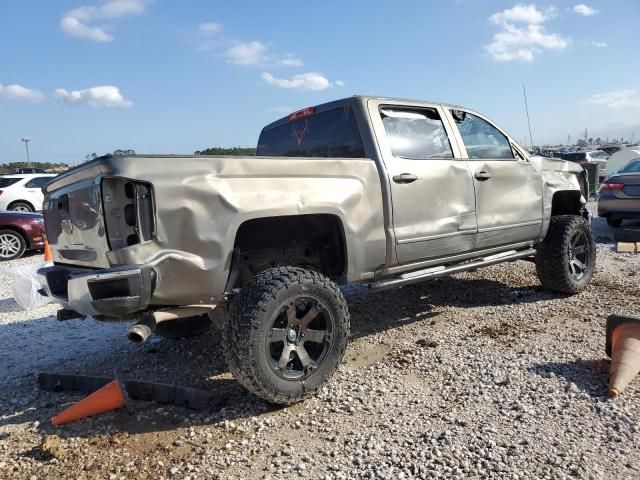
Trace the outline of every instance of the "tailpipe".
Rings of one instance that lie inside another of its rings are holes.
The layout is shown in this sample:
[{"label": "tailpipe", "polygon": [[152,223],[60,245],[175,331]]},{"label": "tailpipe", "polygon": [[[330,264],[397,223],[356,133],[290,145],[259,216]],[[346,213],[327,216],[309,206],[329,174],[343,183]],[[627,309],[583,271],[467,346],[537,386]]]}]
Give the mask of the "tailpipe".
[{"label": "tailpipe", "polygon": [[136,324],[127,332],[127,338],[134,343],[143,343],[152,335],[153,331],[149,325],[143,321]]},{"label": "tailpipe", "polygon": [[216,304],[204,305],[190,306],[158,310],[145,314],[142,320],[135,324],[127,333],[127,338],[134,343],[140,344],[145,342],[153,333],[160,324],[184,318],[193,317],[205,314],[209,314],[210,318]]}]

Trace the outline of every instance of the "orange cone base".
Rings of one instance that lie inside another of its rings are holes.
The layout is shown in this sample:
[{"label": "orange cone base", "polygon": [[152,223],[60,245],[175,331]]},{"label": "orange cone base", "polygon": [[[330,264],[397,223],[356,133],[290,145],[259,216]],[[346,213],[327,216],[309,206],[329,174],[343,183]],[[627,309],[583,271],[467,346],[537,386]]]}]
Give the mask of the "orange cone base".
[{"label": "orange cone base", "polygon": [[640,319],[633,317],[616,317],[612,316],[607,319],[607,352],[611,357],[610,377],[608,395],[612,398],[618,398],[626,387],[640,372]]},{"label": "orange cone base", "polygon": [[56,426],[66,423],[120,408],[126,405],[126,398],[122,388],[117,380],[114,380],[55,416],[51,420],[53,425]]}]

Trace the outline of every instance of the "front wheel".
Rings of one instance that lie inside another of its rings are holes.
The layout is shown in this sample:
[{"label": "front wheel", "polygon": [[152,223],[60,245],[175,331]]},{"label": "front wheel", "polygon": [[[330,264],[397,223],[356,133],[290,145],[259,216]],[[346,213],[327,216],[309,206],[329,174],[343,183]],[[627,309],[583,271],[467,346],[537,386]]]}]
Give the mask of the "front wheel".
[{"label": "front wheel", "polygon": [[231,304],[225,325],[223,346],[230,371],[240,384],[253,393],[270,402],[280,404],[291,404],[299,401],[325,383],[335,371],[344,354],[349,333],[350,321],[347,304],[341,292],[335,284],[320,273],[296,267],[281,267],[266,270],[260,273],[239,293]]},{"label": "front wheel", "polygon": [[596,250],[591,228],[588,222],[583,217],[568,215],[559,215],[551,218],[548,232],[543,242],[537,246],[537,253],[535,259],[537,273],[540,281],[545,288],[562,293],[574,294],[584,289],[590,282],[593,275],[596,258]]},{"label": "front wheel", "polygon": [[7,261],[16,259],[22,256],[26,248],[26,243],[24,238],[18,233],[12,230],[0,230],[0,261]]}]

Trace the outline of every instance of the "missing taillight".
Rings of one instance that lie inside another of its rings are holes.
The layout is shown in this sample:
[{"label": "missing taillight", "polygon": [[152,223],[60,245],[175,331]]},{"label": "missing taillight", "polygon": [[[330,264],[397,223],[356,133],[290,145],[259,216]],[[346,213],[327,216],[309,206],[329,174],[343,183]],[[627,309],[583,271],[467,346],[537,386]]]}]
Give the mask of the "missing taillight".
[{"label": "missing taillight", "polygon": [[104,178],[102,184],[102,193],[107,234],[109,245],[112,250],[128,247],[152,239],[155,231],[155,224],[152,189],[150,185],[121,178]]}]

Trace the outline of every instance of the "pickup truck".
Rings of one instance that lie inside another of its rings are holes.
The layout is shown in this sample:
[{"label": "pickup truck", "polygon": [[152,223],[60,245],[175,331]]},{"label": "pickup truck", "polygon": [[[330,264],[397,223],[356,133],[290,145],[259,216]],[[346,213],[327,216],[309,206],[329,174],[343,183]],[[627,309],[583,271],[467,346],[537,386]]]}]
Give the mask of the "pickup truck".
[{"label": "pickup truck", "polygon": [[485,116],[468,108],[429,102],[356,96],[297,111],[263,128],[255,156],[236,157],[185,155],[100,156],[59,176],[44,188],[44,218],[55,265],[39,270],[42,290],[62,304],[58,319],[92,316],[99,320],[137,322],[127,334],[132,341],[143,341],[154,332],[167,334],[172,326],[187,321],[194,330],[210,319],[222,322],[223,347],[230,371],[245,388],[270,402],[288,404],[298,401],[321,386],[335,370],[345,352],[350,326],[349,310],[339,285],[362,282],[374,290],[398,287],[498,263],[526,260],[535,262],[538,277],[544,288],[567,294],[579,292],[590,283],[595,263],[595,248],[586,201],[588,187],[583,169],[573,162],[533,156]]}]

